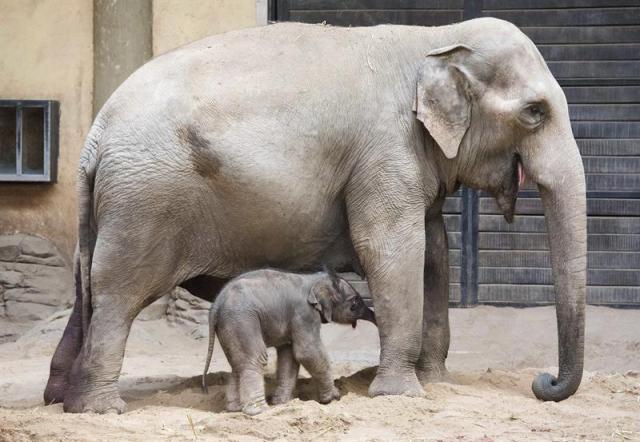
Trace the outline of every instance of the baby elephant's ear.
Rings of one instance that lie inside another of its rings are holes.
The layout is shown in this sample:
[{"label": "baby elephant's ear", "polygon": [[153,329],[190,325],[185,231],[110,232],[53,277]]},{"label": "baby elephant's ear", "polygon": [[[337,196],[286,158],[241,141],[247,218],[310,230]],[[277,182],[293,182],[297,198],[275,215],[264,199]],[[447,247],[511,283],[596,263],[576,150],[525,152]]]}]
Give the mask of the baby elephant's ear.
[{"label": "baby elephant's ear", "polygon": [[329,288],[321,282],[314,284],[309,293],[307,300],[315,309],[319,311],[321,315],[322,323],[327,323],[332,321],[332,309],[331,294]]}]

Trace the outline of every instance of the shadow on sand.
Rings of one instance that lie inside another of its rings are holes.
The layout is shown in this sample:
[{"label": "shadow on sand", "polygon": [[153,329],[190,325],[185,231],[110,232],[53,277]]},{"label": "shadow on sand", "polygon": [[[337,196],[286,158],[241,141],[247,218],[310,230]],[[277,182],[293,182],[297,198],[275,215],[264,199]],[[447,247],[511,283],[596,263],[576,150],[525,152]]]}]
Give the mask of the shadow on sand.
[{"label": "shadow on sand", "polygon": [[[214,372],[207,375],[208,394],[203,393],[201,389],[201,376],[197,376],[186,378],[175,377],[171,378],[144,378],[136,380],[129,385],[121,386],[122,397],[127,402],[129,411],[151,406],[176,407],[194,408],[217,413],[225,411],[225,390],[231,373],[225,372]],[[368,367],[349,376],[338,378],[335,383],[343,396],[349,393],[361,396],[367,396],[368,386],[375,376],[377,367]],[[298,378],[295,397],[303,401],[316,400],[316,384],[309,378]],[[268,398],[276,388],[275,375],[271,374],[264,377],[267,396]]]}]

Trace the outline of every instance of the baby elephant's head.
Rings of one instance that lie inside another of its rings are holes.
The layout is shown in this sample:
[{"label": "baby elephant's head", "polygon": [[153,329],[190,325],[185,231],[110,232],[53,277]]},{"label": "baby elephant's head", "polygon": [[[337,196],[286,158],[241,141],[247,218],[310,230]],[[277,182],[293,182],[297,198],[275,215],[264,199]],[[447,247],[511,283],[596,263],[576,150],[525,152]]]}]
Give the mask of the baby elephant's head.
[{"label": "baby elephant's head", "polygon": [[358,319],[366,320],[376,324],[375,315],[373,311],[366,306],[362,298],[350,284],[345,280],[337,276],[333,271],[327,270],[324,273],[322,278],[313,285],[308,296],[308,301],[314,308],[320,312],[323,323],[332,322],[344,324],[351,324],[354,329]]}]

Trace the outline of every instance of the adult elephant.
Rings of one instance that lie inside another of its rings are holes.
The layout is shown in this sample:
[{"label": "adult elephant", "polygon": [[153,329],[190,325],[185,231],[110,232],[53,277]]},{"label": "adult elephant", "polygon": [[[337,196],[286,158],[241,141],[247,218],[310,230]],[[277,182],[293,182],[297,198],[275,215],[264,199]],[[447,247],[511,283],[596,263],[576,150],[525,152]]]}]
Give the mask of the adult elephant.
[{"label": "adult elephant", "polygon": [[571,130],[566,99],[533,43],[512,24],[494,19],[479,19],[444,27],[381,26],[370,28],[338,28],[320,25],[280,24],[209,37],[159,57],[139,69],[114,93],[97,116],[84,147],[79,168],[79,251],[77,255],[77,298],[69,324],[53,359],[44,402],[64,401],[65,411],[124,411],[117,384],[130,325],[142,308],[173,288],[203,275],[223,280],[251,269],[268,266],[292,270],[314,269],[325,263],[344,269],[362,269],[368,279],[377,314],[381,346],[379,370],[368,392],[373,396],[387,394],[422,395],[421,381],[442,375],[449,344],[447,243],[441,210],[443,199],[461,184],[493,193],[508,220],[512,219],[516,195],[525,172],[540,188],[547,222],[556,295],[559,341],[559,377],[543,374],[534,381],[534,393],[543,400],[561,400],[576,392],[582,376],[586,254],[585,180],[581,159]]}]

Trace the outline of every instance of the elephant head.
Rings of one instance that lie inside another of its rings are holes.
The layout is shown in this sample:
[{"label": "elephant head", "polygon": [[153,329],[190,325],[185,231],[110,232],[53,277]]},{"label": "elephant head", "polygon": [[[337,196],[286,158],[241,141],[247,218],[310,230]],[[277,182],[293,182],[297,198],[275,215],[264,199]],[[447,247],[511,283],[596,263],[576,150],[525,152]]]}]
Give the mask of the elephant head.
[{"label": "elephant head", "polygon": [[[439,171],[449,190],[454,189],[458,183],[490,192],[495,197],[508,222],[512,221],[517,193],[526,175],[537,185],[542,199],[547,227],[555,289],[559,345],[559,375],[541,374],[533,381],[533,391],[538,399],[560,401],[573,394],[580,384],[583,369],[584,317],[586,282],[586,210],[585,179],[582,161],[571,128],[566,98],[534,44],[512,24],[492,19],[476,20],[478,29],[469,26],[453,37],[453,44],[428,52],[419,70],[414,109],[430,135],[425,138],[433,144]],[[491,34],[487,34],[486,20],[490,20]]]},{"label": "elephant head", "polygon": [[365,320],[376,324],[374,312],[366,306],[362,298],[354,288],[345,280],[339,277],[331,270],[325,269],[325,277],[321,279],[313,285],[307,299],[310,304],[321,313],[322,323],[333,322],[344,324],[351,324],[354,329],[358,320]]}]

